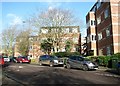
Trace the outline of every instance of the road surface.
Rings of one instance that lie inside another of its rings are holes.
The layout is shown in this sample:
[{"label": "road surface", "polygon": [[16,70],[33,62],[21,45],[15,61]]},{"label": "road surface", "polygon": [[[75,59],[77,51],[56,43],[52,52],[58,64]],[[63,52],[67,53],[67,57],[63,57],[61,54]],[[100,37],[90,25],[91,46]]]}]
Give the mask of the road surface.
[{"label": "road surface", "polygon": [[[55,67],[43,66],[28,64],[15,63],[11,63],[10,65],[4,68],[3,72],[6,77],[10,78],[18,83],[22,85],[38,85],[38,86],[42,84],[63,84],[67,85],[72,84],[117,84],[116,86],[120,84],[120,76],[115,74],[110,73],[105,70],[100,69],[95,71],[85,71],[78,69],[66,69],[62,67]],[[8,84],[4,79],[3,80],[3,84]]]}]

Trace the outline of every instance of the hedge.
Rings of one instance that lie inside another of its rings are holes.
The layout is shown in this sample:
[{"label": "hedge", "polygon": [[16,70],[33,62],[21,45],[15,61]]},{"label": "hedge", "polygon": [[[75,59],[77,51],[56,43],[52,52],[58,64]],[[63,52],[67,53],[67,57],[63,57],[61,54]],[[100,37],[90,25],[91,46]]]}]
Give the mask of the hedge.
[{"label": "hedge", "polygon": [[58,53],[53,53],[53,55],[60,57],[69,57],[71,55],[82,55],[78,52],[56,52]]},{"label": "hedge", "polygon": [[113,63],[113,61],[111,60],[116,59],[118,61],[120,61],[120,53],[115,53],[117,54],[114,54],[110,56],[88,56],[87,59],[88,57],[91,61],[95,61],[97,58],[99,60],[98,64],[102,66],[112,67],[112,66],[117,64]]}]

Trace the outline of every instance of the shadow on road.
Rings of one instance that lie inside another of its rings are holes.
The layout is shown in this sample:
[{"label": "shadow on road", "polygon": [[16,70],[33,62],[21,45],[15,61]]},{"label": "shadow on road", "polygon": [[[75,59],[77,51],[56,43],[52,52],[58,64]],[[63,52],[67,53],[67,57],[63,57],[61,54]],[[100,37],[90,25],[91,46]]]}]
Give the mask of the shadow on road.
[{"label": "shadow on road", "polygon": [[104,71],[112,74],[119,75],[120,75],[116,69],[108,69],[110,70],[106,70]]},{"label": "shadow on road", "polygon": [[70,84],[74,84],[72,85],[77,84],[95,84],[87,80],[83,79],[83,77],[78,76],[74,76],[74,73],[72,76],[72,73],[68,72],[68,73],[65,71],[58,70],[58,69],[51,68],[49,69],[50,70],[46,69],[43,71],[26,72],[22,72],[18,71],[20,72],[13,71],[9,71],[7,74],[15,78],[17,78],[15,79],[22,83],[30,86],[32,85],[33,86],[40,86],[42,84],[43,86],[43,84],[47,85],[51,85],[53,86],[61,84],[64,85],[65,83],[65,86],[70,86]]}]

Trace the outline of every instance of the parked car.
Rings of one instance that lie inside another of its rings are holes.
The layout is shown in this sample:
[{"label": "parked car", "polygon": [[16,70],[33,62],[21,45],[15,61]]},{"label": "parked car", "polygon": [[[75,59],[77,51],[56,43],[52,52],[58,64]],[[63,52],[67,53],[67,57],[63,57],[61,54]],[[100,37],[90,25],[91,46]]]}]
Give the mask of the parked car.
[{"label": "parked car", "polygon": [[10,63],[11,62],[17,63],[17,57],[11,57],[10,59]]},{"label": "parked car", "polygon": [[5,64],[4,59],[2,55],[0,55],[0,66],[3,66]]},{"label": "parked car", "polygon": [[98,69],[98,65],[92,62],[88,59],[84,57],[80,56],[70,56],[67,61],[66,64],[66,66],[64,67],[69,68],[79,68],[84,70],[85,71],[92,69],[96,69],[94,70]]},{"label": "parked car", "polygon": [[119,75],[120,73],[120,60],[117,64],[117,71]]},{"label": "parked car", "polygon": [[19,56],[14,60],[18,63],[30,63],[32,61],[29,59],[25,56]]},{"label": "parked car", "polygon": [[10,62],[10,58],[7,56],[3,56],[4,60],[4,62]]},{"label": "parked car", "polygon": [[63,65],[63,59],[56,57],[58,56],[47,55],[43,55],[39,57],[39,64],[41,65],[45,64],[51,66],[52,67],[56,65]]}]

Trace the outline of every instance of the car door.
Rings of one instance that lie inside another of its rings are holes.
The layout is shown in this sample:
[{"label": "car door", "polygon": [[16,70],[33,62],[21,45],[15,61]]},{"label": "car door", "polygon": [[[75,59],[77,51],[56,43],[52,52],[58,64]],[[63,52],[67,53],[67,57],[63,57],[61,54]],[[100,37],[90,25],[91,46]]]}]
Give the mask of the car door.
[{"label": "car door", "polygon": [[71,56],[69,60],[69,65],[70,63],[71,67],[76,68],[76,57],[75,56]]},{"label": "car door", "polygon": [[76,64],[77,68],[82,68],[83,64],[83,58],[79,56],[77,56],[76,59]]},{"label": "car door", "polygon": [[20,62],[20,57],[17,57],[17,62]]},{"label": "car door", "polygon": [[49,64],[49,57],[51,56],[47,55],[44,55],[43,62],[43,64]]},{"label": "car door", "polygon": [[48,55],[46,57],[46,64],[50,65],[50,62],[52,57]]},{"label": "car door", "polygon": [[42,55],[44,56],[41,56],[41,62],[42,64],[46,64],[46,55]]}]

